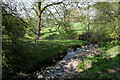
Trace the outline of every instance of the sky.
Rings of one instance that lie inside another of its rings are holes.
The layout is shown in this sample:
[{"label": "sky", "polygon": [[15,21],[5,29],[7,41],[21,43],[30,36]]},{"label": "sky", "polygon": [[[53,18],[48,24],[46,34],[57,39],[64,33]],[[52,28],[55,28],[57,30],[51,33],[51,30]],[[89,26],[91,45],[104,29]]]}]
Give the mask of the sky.
[{"label": "sky", "polygon": [[[24,2],[25,3],[25,7],[28,8],[28,10],[33,7],[31,3],[33,3],[33,2],[37,1],[37,0],[15,0],[15,2],[17,2],[17,4],[19,4],[17,7],[17,8],[22,17],[25,17],[26,16],[26,12],[24,10],[21,10],[22,5],[21,2]],[[58,2],[58,1],[60,2],[60,1],[65,1],[65,0],[44,0],[44,1],[50,2],[50,1],[53,1],[53,2]],[[34,11],[30,11],[30,13],[28,13],[29,14],[29,16],[34,16],[35,15],[35,12]],[[52,8],[49,9],[54,13],[55,12],[55,9]],[[81,4],[78,4],[80,7],[83,7],[83,6],[81,6]],[[10,0],[3,0],[3,1],[10,1]],[[80,1],[80,0],[75,0],[75,1]],[[90,3],[91,6],[93,3]],[[68,1],[72,1],[72,0],[68,0]],[[93,12],[90,13],[93,14]],[[40,0],[38,0],[39,2]],[[84,7],[86,6],[86,5]],[[11,0],[12,1],[12,0]],[[44,5],[43,6],[44,6]]]},{"label": "sky", "polygon": [[[38,0],[16,0],[15,1],[19,4],[22,2],[26,3],[25,4],[25,7],[28,8],[29,11],[29,8],[33,7],[32,6],[31,1],[32,3],[36,1]],[[19,10],[21,5],[23,4],[19,5],[18,4],[18,10],[22,17],[23,15],[25,18],[26,14],[25,16],[26,12],[23,10]],[[48,2],[52,1],[55,2],[60,1],[58,2],[62,1],[66,1],[64,0],[43,0]],[[34,11],[30,11],[30,13],[27,13],[31,16],[35,15],[35,12]],[[92,12],[91,10],[90,14],[93,15],[95,11]],[[51,9],[52,12],[55,12],[55,9]],[[81,0],[74,0],[77,1],[83,1]],[[8,0],[2,0],[5,1],[10,1]],[[82,7],[80,3],[79,5],[81,7]],[[93,3],[90,3],[91,6]],[[41,1],[39,0],[37,1]],[[69,0],[71,1],[73,0]]]}]

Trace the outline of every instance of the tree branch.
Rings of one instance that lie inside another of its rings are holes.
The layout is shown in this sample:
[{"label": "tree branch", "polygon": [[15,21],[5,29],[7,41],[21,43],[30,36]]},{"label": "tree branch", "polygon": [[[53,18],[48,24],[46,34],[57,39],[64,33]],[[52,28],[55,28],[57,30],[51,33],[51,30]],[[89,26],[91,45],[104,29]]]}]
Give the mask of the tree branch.
[{"label": "tree branch", "polygon": [[64,2],[60,2],[56,3],[53,3],[46,6],[41,10],[41,14],[47,7],[51,6],[56,5],[63,3]]},{"label": "tree branch", "polygon": [[55,9],[57,8],[53,6],[58,14],[62,22],[62,19],[57,9]]},{"label": "tree branch", "polygon": [[37,10],[33,7],[32,9],[34,10],[37,15],[38,15],[38,14]]},{"label": "tree branch", "polygon": [[49,9],[47,9],[54,18],[58,23],[58,29],[60,27],[60,23],[53,14]]}]

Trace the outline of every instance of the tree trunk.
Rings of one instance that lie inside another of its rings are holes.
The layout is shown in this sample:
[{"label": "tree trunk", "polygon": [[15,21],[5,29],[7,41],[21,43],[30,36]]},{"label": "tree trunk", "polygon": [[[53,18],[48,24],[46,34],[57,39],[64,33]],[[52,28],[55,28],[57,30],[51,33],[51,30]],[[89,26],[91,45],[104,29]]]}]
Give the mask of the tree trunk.
[{"label": "tree trunk", "polygon": [[67,26],[68,28],[67,23],[67,16],[66,5],[64,5],[64,21],[63,19],[64,23],[64,29],[66,33],[68,33]]},{"label": "tree trunk", "polygon": [[41,29],[41,15],[42,13],[47,7],[60,4],[64,2],[53,3],[48,5],[41,9],[41,6],[42,2],[37,2],[37,10],[34,9],[37,15],[37,20],[36,33],[36,40],[34,41],[38,42],[39,40],[40,33]]},{"label": "tree trunk", "polygon": [[36,40],[34,41],[38,42],[39,40],[40,33],[41,27],[41,2],[38,2],[38,11],[37,20],[36,33]]},{"label": "tree trunk", "polygon": [[90,20],[88,23],[88,34],[90,31]]},{"label": "tree trunk", "polygon": [[120,41],[120,14],[119,16],[120,12],[120,0],[118,3],[118,41]]}]

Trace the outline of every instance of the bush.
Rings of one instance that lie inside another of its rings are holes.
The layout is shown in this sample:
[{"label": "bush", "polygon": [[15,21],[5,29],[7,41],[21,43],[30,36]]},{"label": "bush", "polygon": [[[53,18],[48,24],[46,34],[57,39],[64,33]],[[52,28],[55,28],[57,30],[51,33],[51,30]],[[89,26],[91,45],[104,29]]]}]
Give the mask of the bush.
[{"label": "bush", "polygon": [[58,32],[60,33],[55,37],[58,39],[63,40],[61,39],[68,40],[72,40],[77,39],[77,34],[73,28],[73,26],[67,22],[66,23],[65,22],[63,26],[62,24],[61,30],[60,28]]},{"label": "bush", "polygon": [[80,35],[79,36],[79,40],[90,40],[88,39],[92,36],[92,32],[84,32]]},{"label": "bush", "polygon": [[80,35],[79,36],[79,40],[90,41],[88,42],[95,44],[93,43],[98,44],[104,42],[109,42],[114,40],[108,37],[106,36],[108,36],[106,32],[94,32],[90,31],[92,32],[85,32]]}]

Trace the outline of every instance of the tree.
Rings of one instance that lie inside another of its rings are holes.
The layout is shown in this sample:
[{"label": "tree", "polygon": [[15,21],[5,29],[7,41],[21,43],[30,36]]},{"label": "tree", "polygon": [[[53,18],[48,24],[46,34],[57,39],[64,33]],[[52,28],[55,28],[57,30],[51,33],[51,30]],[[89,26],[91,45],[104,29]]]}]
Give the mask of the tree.
[{"label": "tree", "polygon": [[116,43],[118,38],[118,31],[119,33],[118,28],[118,14],[119,16],[118,11],[118,3],[116,2],[111,2],[113,3],[107,2],[97,2],[99,3],[95,3],[93,6],[96,8],[96,12],[97,11],[95,16],[94,19],[93,24],[94,22],[94,27],[96,34],[93,34],[97,36],[96,40],[100,42],[107,40],[107,41],[111,41],[112,43]]},{"label": "tree", "polygon": [[41,8],[42,6],[42,2],[36,2],[37,4],[36,8],[37,6],[36,10],[34,7],[34,9],[37,15],[37,19],[36,32],[36,40],[34,41],[38,42],[39,40],[40,33],[41,29],[41,16],[43,12],[44,11],[46,11],[44,10],[51,6],[56,5],[63,3],[64,2],[60,2],[48,4],[48,5],[42,8]]},{"label": "tree", "polygon": [[16,8],[16,6],[11,6],[10,4],[6,3],[2,3],[2,24],[3,38],[3,42],[5,38],[8,38],[7,41],[10,41],[15,45],[17,41],[23,38],[24,36],[25,31],[23,30],[25,29],[23,24],[25,24],[21,21],[23,21],[19,16],[17,13]]}]

